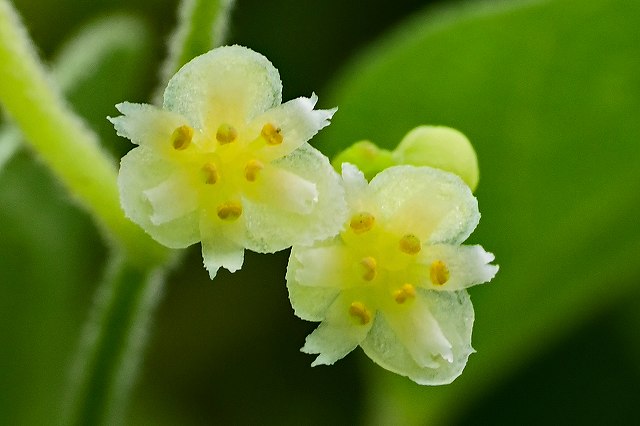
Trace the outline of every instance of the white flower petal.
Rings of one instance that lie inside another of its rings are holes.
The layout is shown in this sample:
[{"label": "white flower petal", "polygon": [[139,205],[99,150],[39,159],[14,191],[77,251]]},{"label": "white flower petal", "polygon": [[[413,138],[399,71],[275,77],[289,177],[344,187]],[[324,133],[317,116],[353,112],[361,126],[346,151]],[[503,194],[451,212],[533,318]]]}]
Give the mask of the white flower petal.
[{"label": "white flower petal", "polygon": [[323,110],[313,110],[318,98],[314,93],[311,98],[301,97],[289,101],[273,108],[255,118],[249,128],[249,133],[258,135],[265,124],[269,123],[279,129],[282,137],[282,143],[275,145],[266,145],[257,152],[258,156],[268,161],[279,158],[289,154],[313,137],[320,130],[330,124],[330,120],[337,109]]},{"label": "white flower petal", "polygon": [[[305,143],[291,154],[281,159],[275,161],[271,164],[294,174],[316,186],[318,197],[313,209],[307,214],[303,214],[274,208],[271,204],[258,203],[248,199],[244,201],[247,220],[247,229],[248,239],[246,247],[251,250],[262,253],[279,251],[292,245],[303,244],[309,244],[315,241],[335,236],[343,226],[346,219],[346,208],[343,189],[338,176],[329,163],[327,158],[318,151]],[[273,196],[282,189],[275,187],[272,191]]]},{"label": "white flower petal", "polygon": [[143,146],[153,147],[162,151],[171,150],[171,136],[176,128],[187,123],[185,118],[178,114],[158,108],[152,105],[125,102],[116,105],[116,107],[123,115],[116,117],[107,117],[113,123],[118,135],[129,139],[134,143]]},{"label": "white flower petal", "polygon": [[246,186],[246,195],[253,201],[268,205],[275,210],[280,210],[302,214],[307,214],[311,212],[315,206],[318,200],[318,192],[316,188],[316,184],[305,179],[296,174],[272,165],[266,165],[264,169],[260,171],[257,180]]},{"label": "white flower petal", "polygon": [[[335,300],[340,291],[338,287],[325,287],[304,285],[296,278],[300,276],[300,271],[308,266],[301,263],[298,259],[297,255],[299,250],[305,250],[294,246],[289,260],[286,277],[288,293],[290,301],[296,315],[301,318],[310,321],[321,321],[325,318],[327,310]],[[321,280],[325,277],[321,274],[314,276],[314,280]]]},{"label": "white flower petal", "polygon": [[317,246],[310,247],[294,246],[291,257],[297,261],[301,267],[296,269],[295,279],[300,285],[312,287],[323,287],[346,288],[345,284],[352,269],[352,262],[350,262],[349,250],[341,245],[329,243],[327,246]]},{"label": "white flower petal", "polygon": [[442,330],[421,297],[417,297],[410,306],[401,306],[399,310],[385,312],[385,319],[396,334],[400,343],[404,346],[417,364],[421,367],[438,368],[440,365],[438,361],[442,360],[453,362],[452,346],[444,335]]},{"label": "white flower petal", "polygon": [[233,273],[242,267],[244,258],[244,247],[242,243],[244,228],[241,217],[232,223],[228,223],[212,218],[206,212],[202,212],[200,219],[200,230],[202,237],[202,253],[204,266],[208,270],[211,280],[215,277],[219,268],[222,267]]},{"label": "white flower petal", "polygon": [[407,233],[415,234],[425,243],[459,243],[465,240],[477,226],[480,217],[477,201],[466,184],[457,175],[428,167],[396,166],[384,170],[371,180],[370,188],[389,230],[402,234]]},{"label": "white flower petal", "polygon": [[419,384],[428,385],[438,385],[451,383],[454,379],[460,375],[466,364],[468,357],[473,351],[471,347],[471,335],[474,316],[472,304],[465,290],[454,292],[422,292],[418,295],[439,326],[442,333],[451,346],[451,361],[438,357],[433,358],[437,366],[420,366],[405,345],[407,338],[399,337],[382,315],[378,316],[375,323],[368,336],[360,345],[369,357],[384,368],[401,375],[406,376]]},{"label": "white flower petal", "polygon": [[282,87],[278,71],[267,58],[247,48],[239,46],[227,46],[212,50],[195,58],[181,68],[169,82],[164,94],[164,107],[169,110],[180,113],[192,121],[194,126],[210,135],[214,135],[219,125],[224,123],[239,127],[243,127],[258,115],[281,103],[281,96]]},{"label": "white flower petal", "polygon": [[[485,251],[481,246],[477,245],[471,246],[433,245],[425,248],[421,254],[420,265],[416,265],[423,271],[424,280],[421,284],[429,288],[439,291],[454,291],[490,281],[496,274],[499,269],[497,265],[490,264],[495,258],[493,254]],[[430,278],[429,268],[435,261],[441,261],[446,267],[448,274],[448,279],[443,285],[433,284]]]},{"label": "white flower petal", "polygon": [[[200,241],[199,220],[196,212],[192,212],[175,219],[159,224],[154,224],[151,219],[154,214],[154,210],[144,191],[157,187],[171,177],[175,171],[175,166],[165,160],[151,149],[142,146],[133,149],[122,158],[118,180],[121,205],[127,217],[140,226],[157,241],[170,248],[184,248]],[[186,192],[191,188],[185,188]]]},{"label": "white flower petal", "polygon": [[322,323],[306,339],[305,344],[301,350],[306,353],[311,354],[319,354],[312,364],[314,366],[323,364],[330,365],[334,363],[345,356],[359,345],[365,338],[371,327],[373,321],[363,325],[353,319],[349,314],[349,307],[353,300],[340,295],[333,303],[327,312],[326,317]]},{"label": "white flower petal", "polygon": [[188,179],[178,174],[174,174],[156,187],[143,191],[144,196],[150,201],[153,211],[153,215],[149,218],[154,225],[159,225],[174,220],[194,211],[198,206],[198,197],[196,191],[192,189]]},{"label": "white flower petal", "polygon": [[378,208],[368,183],[363,173],[356,166],[349,163],[342,163],[342,178],[345,191],[345,196],[351,214],[365,211],[375,215]]}]

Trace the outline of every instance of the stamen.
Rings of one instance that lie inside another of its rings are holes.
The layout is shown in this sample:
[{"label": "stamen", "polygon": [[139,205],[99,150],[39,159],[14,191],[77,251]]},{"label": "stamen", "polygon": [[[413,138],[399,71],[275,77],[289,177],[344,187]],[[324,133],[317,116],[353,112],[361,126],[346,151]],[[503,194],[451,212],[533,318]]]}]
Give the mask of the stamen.
[{"label": "stamen", "polygon": [[210,184],[208,185],[215,184],[219,179],[219,172],[214,162],[210,162],[204,164],[201,169],[202,174],[203,178],[205,184]]},{"label": "stamen", "polygon": [[375,217],[369,213],[365,212],[361,212],[353,216],[350,221],[350,228],[357,234],[363,233],[370,230],[374,225],[375,221]]},{"label": "stamen", "polygon": [[369,281],[373,280],[376,276],[377,264],[376,259],[370,256],[368,257],[364,257],[360,262],[363,271],[362,276],[363,280]]},{"label": "stamen", "polygon": [[365,305],[361,302],[353,302],[349,308],[349,314],[353,317],[359,319],[361,325],[367,325],[371,320],[371,313],[366,309]]},{"label": "stamen", "polygon": [[402,237],[399,242],[399,247],[401,251],[407,254],[413,255],[418,253],[421,249],[421,243],[420,239],[416,236],[412,234],[407,234]]},{"label": "stamen", "polygon": [[264,164],[258,160],[254,159],[248,162],[245,167],[245,176],[246,180],[250,182],[254,182],[257,178],[260,171],[264,168]]},{"label": "stamen", "polygon": [[263,126],[261,131],[261,135],[266,141],[268,145],[280,145],[283,141],[283,137],[281,133],[281,129],[276,127],[272,123],[268,123]]},{"label": "stamen", "polygon": [[431,282],[435,285],[443,285],[448,281],[449,277],[449,271],[446,265],[443,261],[439,260],[435,260],[431,265],[430,270],[430,276]]},{"label": "stamen", "polygon": [[241,216],[242,212],[242,205],[237,202],[228,202],[223,204],[218,207],[217,214],[220,219],[224,220],[233,221],[237,219]]},{"label": "stamen", "polygon": [[221,144],[227,144],[235,141],[238,135],[237,130],[229,124],[223,123],[219,127],[216,133],[216,137],[217,141]]},{"label": "stamen", "polygon": [[181,125],[174,130],[171,136],[171,141],[172,147],[176,150],[183,150],[187,148],[190,144],[192,140],[194,131],[190,126],[186,125]]},{"label": "stamen", "polygon": [[407,299],[415,297],[416,293],[414,285],[408,284],[404,284],[400,289],[394,292],[394,297],[395,301],[399,304],[403,304]]}]

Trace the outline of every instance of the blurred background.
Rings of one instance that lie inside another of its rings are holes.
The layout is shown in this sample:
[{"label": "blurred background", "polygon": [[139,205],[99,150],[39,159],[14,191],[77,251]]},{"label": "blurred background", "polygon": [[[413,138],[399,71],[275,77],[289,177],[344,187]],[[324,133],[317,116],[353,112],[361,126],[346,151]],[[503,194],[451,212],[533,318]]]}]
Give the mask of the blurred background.
[{"label": "blurred background", "polygon": [[[392,149],[407,131],[420,124],[440,124],[458,128],[470,138],[479,155],[481,177],[477,195],[483,217],[471,240],[494,252],[502,270],[492,283],[470,289],[477,315],[473,341],[476,351],[462,376],[449,386],[425,388],[378,368],[358,349],[332,367],[309,367],[313,357],[299,352],[305,337],[316,325],[295,318],[288,301],[284,278],[288,253],[246,256],[244,268],[233,275],[222,270],[213,283],[201,265],[199,246],[188,249],[184,263],[173,272],[157,316],[126,424],[183,425],[236,424],[560,424],[639,424],[640,391],[640,149],[640,3],[620,0],[469,1],[374,0],[367,2],[272,0],[239,0],[233,12],[229,42],[245,45],[267,56],[281,72],[285,100],[317,92],[321,107],[340,106],[332,124],[312,142],[328,156],[362,138]],[[96,229],[32,153],[23,148],[0,169],[0,424],[47,424],[59,408],[68,369],[103,269],[106,250]],[[113,104],[125,100],[145,103],[158,83],[158,71],[176,16],[176,0],[47,1],[13,0],[43,57],[54,64],[61,47],[88,23],[115,13],[134,16],[136,45],[69,92],[68,99],[100,135],[116,159],[132,147],[127,140],[117,138],[104,116],[116,114]]]}]

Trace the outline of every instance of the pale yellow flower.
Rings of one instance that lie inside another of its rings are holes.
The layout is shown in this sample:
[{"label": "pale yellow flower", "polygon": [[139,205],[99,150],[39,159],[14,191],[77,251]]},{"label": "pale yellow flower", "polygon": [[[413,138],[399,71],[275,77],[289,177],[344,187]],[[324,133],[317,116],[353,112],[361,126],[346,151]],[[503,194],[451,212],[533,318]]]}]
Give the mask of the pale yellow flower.
[{"label": "pale yellow flower", "polygon": [[394,372],[407,376],[418,383],[431,385],[449,383],[460,374],[472,352],[471,333],[475,314],[465,287],[492,280],[499,267],[489,264],[495,257],[478,246],[461,245],[475,228],[479,220],[477,202],[467,185],[454,174],[427,167],[395,166],[382,171],[368,183],[361,172],[346,162],[343,166],[343,176],[349,210],[345,216],[343,230],[337,237],[307,246],[297,245],[293,247],[287,274],[289,295],[296,314],[303,319],[322,322],[307,338],[302,351],[318,355],[313,365],[335,363],[359,345],[378,364]]},{"label": "pale yellow flower", "polygon": [[282,87],[278,72],[264,56],[244,47],[232,46],[215,49],[194,59],[183,67],[167,84],[162,108],[144,104],[122,103],[116,106],[123,116],[110,118],[118,133],[138,145],[122,159],[118,183],[121,195],[121,203],[126,215],[159,242],[171,248],[183,248],[201,241],[204,263],[212,278],[221,266],[233,272],[242,267],[244,248],[263,253],[277,251],[298,243],[309,243],[338,233],[345,207],[344,194],[337,175],[323,155],[306,142],[327,124],[336,110],[313,110],[318,98],[299,98],[281,104]]}]

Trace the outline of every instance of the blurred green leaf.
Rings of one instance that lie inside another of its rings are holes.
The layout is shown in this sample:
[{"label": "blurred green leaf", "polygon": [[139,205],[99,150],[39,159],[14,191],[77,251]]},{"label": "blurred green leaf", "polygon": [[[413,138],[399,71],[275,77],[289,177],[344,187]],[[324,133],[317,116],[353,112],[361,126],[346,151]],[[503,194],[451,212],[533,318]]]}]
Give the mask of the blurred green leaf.
[{"label": "blurred green leaf", "polygon": [[640,203],[640,68],[640,3],[621,0],[560,0],[511,4],[491,2],[440,10],[430,9],[364,54],[345,71],[333,90],[333,100],[340,106],[331,126],[320,134],[316,145],[330,155],[358,140],[368,139],[382,147],[392,148],[409,129],[421,124],[447,125],[465,132],[477,150],[482,174],[477,194],[483,218],[472,239],[495,253],[502,270],[492,284],[471,290],[476,309],[474,344],[479,353],[471,357],[465,373],[454,384],[440,388],[421,388],[377,370],[370,386],[372,418],[383,424],[391,419],[403,424],[451,420],[468,402],[585,320],[638,288],[640,241],[637,213]]},{"label": "blurred green leaf", "polygon": [[146,95],[145,91],[146,81],[155,76],[155,71],[150,67],[151,41],[149,30],[142,20],[127,14],[111,14],[101,18],[95,19],[86,24],[71,37],[54,58],[53,75],[78,113],[83,116],[98,134],[102,143],[116,158],[120,158],[130,148],[130,144],[115,135],[113,127],[106,117],[117,113],[113,105],[126,99],[142,101]]}]

